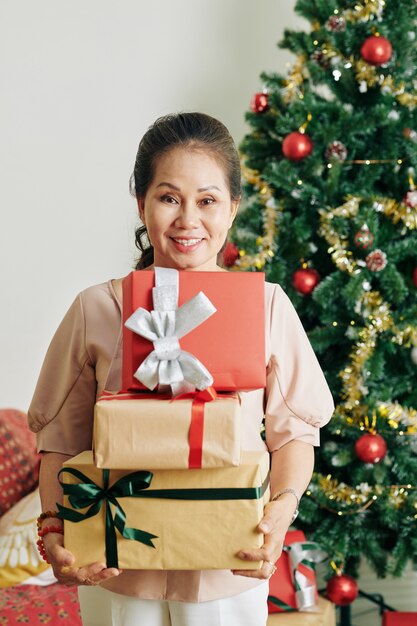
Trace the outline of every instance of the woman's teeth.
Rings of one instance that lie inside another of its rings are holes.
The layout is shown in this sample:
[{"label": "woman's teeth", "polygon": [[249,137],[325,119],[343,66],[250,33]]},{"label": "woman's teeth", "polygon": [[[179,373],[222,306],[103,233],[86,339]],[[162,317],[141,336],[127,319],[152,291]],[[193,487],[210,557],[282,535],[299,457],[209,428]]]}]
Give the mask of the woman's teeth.
[{"label": "woman's teeth", "polygon": [[181,245],[187,246],[191,246],[196,244],[200,242],[203,239],[183,239],[173,238],[173,240]]}]

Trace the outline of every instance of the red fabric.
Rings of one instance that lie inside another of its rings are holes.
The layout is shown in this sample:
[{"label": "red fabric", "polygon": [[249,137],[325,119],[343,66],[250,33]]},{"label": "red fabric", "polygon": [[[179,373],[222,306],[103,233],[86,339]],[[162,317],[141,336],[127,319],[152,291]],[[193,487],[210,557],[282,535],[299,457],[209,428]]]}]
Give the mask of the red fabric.
[{"label": "red fabric", "polygon": [[0,409],[0,516],[4,513],[22,498],[37,486],[39,473],[40,456],[36,452],[36,445],[35,436],[27,427],[27,416],[22,412],[15,409]]},{"label": "red fabric", "polygon": [[[269,597],[268,602],[268,613],[276,613],[294,610],[297,610],[295,591],[289,557],[284,550],[276,565],[276,570],[269,580],[269,595],[279,600],[279,604],[274,602]],[[296,542],[302,542],[306,541],[305,534],[301,531],[288,531],[285,537],[284,545],[290,545]],[[315,572],[300,563],[299,571],[306,575],[312,582],[316,583]]]},{"label": "red fabric", "polygon": [[[265,294],[264,274],[256,272],[201,272],[179,271],[179,307],[202,290],[216,308],[216,312],[204,322],[180,340],[181,349],[190,352],[200,360],[214,378],[213,387],[218,390],[228,391],[240,389],[258,389],[266,386],[265,354],[264,307]],[[123,362],[122,366],[123,390],[144,389],[144,387],[134,376],[135,371],[153,349],[152,343],[123,326]],[[154,285],[154,271],[137,271],[129,274],[123,281],[123,323],[137,308],[142,307],[149,311],[153,308],[152,299],[152,289]]]},{"label": "red fabric", "polygon": [[383,619],[383,626],[417,626],[417,612],[385,612]]},{"label": "red fabric", "polygon": [[20,626],[25,623],[34,626],[49,624],[53,626],[82,626],[79,609],[77,587],[68,587],[58,584],[54,584],[49,586],[43,587],[32,585],[23,585],[0,589],[0,626]]}]

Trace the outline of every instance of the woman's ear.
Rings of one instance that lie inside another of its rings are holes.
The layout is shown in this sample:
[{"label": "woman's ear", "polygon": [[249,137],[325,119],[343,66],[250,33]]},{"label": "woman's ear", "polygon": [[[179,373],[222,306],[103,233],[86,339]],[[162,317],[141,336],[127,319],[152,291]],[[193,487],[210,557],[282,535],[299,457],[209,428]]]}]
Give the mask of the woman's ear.
[{"label": "woman's ear", "polygon": [[143,198],[139,197],[137,197],[137,201],[138,209],[139,216],[143,224],[146,226],[145,220],[144,209],[144,202]]},{"label": "woman's ear", "polygon": [[231,227],[236,216],[239,206],[241,198],[240,196],[238,199],[234,200],[232,200],[231,205],[231,213],[230,217],[229,228]]}]

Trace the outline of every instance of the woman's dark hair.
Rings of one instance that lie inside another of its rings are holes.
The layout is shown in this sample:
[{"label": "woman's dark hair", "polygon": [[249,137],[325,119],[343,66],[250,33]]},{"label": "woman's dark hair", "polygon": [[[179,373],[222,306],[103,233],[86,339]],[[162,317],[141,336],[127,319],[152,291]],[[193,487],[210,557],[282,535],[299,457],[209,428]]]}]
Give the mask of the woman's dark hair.
[{"label": "woman's dark hair", "polygon": [[[156,163],[159,157],[176,147],[189,147],[193,149],[203,149],[211,152],[213,156],[223,167],[232,200],[238,200],[241,194],[241,174],[239,156],[233,140],[228,130],[220,121],[206,114],[196,112],[165,115],[157,119],[144,135],[140,142],[137,154],[133,173],[130,179],[130,193],[138,198],[144,198],[154,176]],[[136,239],[135,243],[141,254],[136,264],[136,269],[142,269],[152,265],[154,258],[153,248],[149,243],[145,226],[141,225],[135,232]]]}]

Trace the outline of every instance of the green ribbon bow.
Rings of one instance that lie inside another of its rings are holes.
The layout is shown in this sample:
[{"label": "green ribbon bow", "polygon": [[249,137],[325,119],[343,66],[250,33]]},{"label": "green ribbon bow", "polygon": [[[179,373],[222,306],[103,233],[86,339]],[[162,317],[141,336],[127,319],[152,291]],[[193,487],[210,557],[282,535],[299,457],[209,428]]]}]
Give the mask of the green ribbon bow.
[{"label": "green ribbon bow", "polygon": [[[89,478],[81,472],[72,468],[64,468],[59,471],[58,477],[63,473],[68,473],[81,480],[81,484],[70,484],[59,481],[63,489],[64,495],[68,495],[72,509],[61,505],[57,504],[60,518],[73,522],[80,522],[97,514],[104,502],[106,506],[106,521],[105,538],[107,567],[118,567],[118,559],[116,533],[116,528],[125,539],[133,539],[154,548],[152,540],[158,536],[141,530],[125,527],[126,515],[116,498],[123,497],[173,499],[182,500],[225,500],[258,499],[263,496],[269,484],[269,473],[260,487],[238,488],[167,489],[155,489],[146,491],[152,481],[153,475],[150,471],[137,471],[125,476],[120,479],[109,488],[109,470],[103,470],[103,488],[99,487]],[[73,509],[81,509],[90,507],[84,514]],[[115,508],[114,515],[111,507],[111,503]]]},{"label": "green ribbon bow", "polygon": [[[126,527],[126,515],[117,498],[124,497],[140,497],[141,490],[147,489],[152,481],[153,473],[146,471],[138,471],[125,476],[109,487],[109,470],[103,470],[103,489],[97,485],[83,473],[73,468],[64,468],[59,472],[58,477],[63,473],[68,473],[81,480],[82,484],[69,484],[59,481],[63,489],[64,494],[69,496],[69,501],[73,509],[57,504],[60,518],[73,522],[79,522],[94,516],[99,512],[104,502],[106,509],[105,538],[107,567],[118,567],[118,557],[116,533],[116,528],[124,538],[138,541],[155,549],[152,539],[157,538],[157,536],[142,530]],[[90,508],[84,513],[77,511],[77,509]],[[113,511],[111,505],[115,506]]]}]

